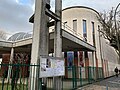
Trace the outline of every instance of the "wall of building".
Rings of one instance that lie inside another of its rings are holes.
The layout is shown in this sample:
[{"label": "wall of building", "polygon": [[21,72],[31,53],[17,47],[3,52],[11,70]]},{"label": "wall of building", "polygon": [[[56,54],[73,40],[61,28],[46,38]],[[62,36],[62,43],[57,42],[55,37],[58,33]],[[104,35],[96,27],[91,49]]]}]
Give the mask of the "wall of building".
[{"label": "wall of building", "polygon": [[104,39],[105,38],[101,38],[101,42],[102,46],[101,45],[102,49],[102,56],[104,63],[104,68],[105,66],[104,70],[106,78],[108,75],[110,76],[114,75],[114,71],[115,67],[119,67],[117,68],[120,69],[120,65],[118,63],[118,56],[114,48],[110,46],[109,41]]},{"label": "wall of building", "polygon": [[[83,40],[85,40],[83,36],[83,20],[86,20],[87,37],[87,43],[92,44],[90,45],[94,45],[93,41],[92,24],[93,21],[94,25],[95,41],[96,53],[95,51],[93,56],[92,57],[92,52],[88,52],[89,64],[89,66],[102,67],[102,61],[103,63],[104,73],[105,77],[110,76],[114,74],[114,72],[113,72],[115,67],[118,66],[119,69],[119,65],[117,59],[118,61],[118,56],[115,51],[114,48],[109,45],[109,42],[108,42],[103,38],[100,37],[99,28],[101,28],[101,26],[97,18],[98,14],[98,12],[90,8],[77,6],[78,7],[73,7],[67,8],[62,11],[62,20],[64,27],[66,26],[67,28],[63,28],[66,30],[75,35],[79,38]],[[77,30],[74,30],[74,26],[73,23],[75,19],[77,21],[77,25],[76,25]],[[84,62],[85,60],[85,59],[83,56]],[[84,52],[83,55],[84,56]]]},{"label": "wall of building", "polygon": [[[99,63],[98,61],[100,68],[101,66],[101,60],[100,55],[99,40],[98,27],[99,23],[96,16],[98,15],[98,13],[92,9],[84,7],[73,7],[75,8],[70,8],[63,10],[62,15],[63,15],[62,20],[63,24],[64,23],[66,22],[66,25],[70,27],[71,27],[71,32],[70,30],[65,28],[65,30],[70,31],[68,32],[73,33],[78,37],[83,40],[84,40],[83,33],[83,20],[86,20],[87,36],[87,43],[91,44],[92,45],[93,45],[93,41],[92,30],[92,21],[94,24],[95,35],[96,45],[95,43],[96,47],[96,51],[97,51],[96,53],[98,60],[99,58]],[[91,67],[93,64],[93,62],[96,63],[96,61],[93,61],[92,60],[92,52],[89,52],[89,63]],[[75,31],[74,29],[73,31],[73,20],[77,20],[77,29],[75,33]],[[94,60],[95,60],[95,56],[94,55]],[[93,65],[95,66],[96,66],[96,64]]]},{"label": "wall of building", "polygon": [[[69,8],[71,9],[67,9],[63,10],[62,14],[63,18],[62,16],[62,21],[63,23],[66,22],[68,23],[66,25],[70,26],[73,31],[73,20],[77,20],[77,28],[76,32],[74,32],[77,36],[77,34],[81,36],[78,38],[80,38],[84,40],[83,37],[83,20],[86,20],[87,26],[87,33],[88,31],[87,36],[88,38],[87,39],[88,41],[87,42],[93,45],[93,40],[91,34],[92,36],[92,27],[91,22],[94,22],[96,26],[97,22],[96,24],[97,20],[96,22],[97,19],[96,14],[97,16],[96,12],[95,12],[92,10],[84,8]],[[95,25],[95,29],[98,29],[96,27]]]}]

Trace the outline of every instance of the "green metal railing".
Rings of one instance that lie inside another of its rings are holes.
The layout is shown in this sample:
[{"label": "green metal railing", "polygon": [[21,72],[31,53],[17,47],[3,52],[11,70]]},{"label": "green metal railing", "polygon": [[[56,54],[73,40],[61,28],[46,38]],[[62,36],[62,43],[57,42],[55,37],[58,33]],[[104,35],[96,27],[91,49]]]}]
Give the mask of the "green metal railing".
[{"label": "green metal railing", "polygon": [[[37,78],[35,77],[40,78],[38,77],[30,74],[30,72],[35,73],[36,69],[36,66],[38,69],[40,65],[31,64],[33,65],[25,64],[0,64],[1,67],[0,72],[0,90],[29,90],[30,86],[34,84],[34,79],[33,81],[33,82],[31,82],[31,78],[33,79]],[[65,76],[62,76],[62,90],[66,90],[77,89],[75,88],[81,87],[88,84],[93,83],[104,78],[103,76],[102,69],[101,67],[95,68],[97,67],[80,67],[73,66],[69,67],[65,67]],[[47,80],[47,86],[46,84],[47,90],[53,90],[53,77],[46,78]],[[39,81],[39,86],[40,90],[42,90],[42,78],[40,82]],[[96,73],[97,72],[99,73]]]},{"label": "green metal railing", "polygon": [[[63,83],[63,90],[66,90],[75,89],[82,86],[92,83],[97,82],[95,81],[101,80],[105,77],[103,77],[102,68],[100,67],[95,68],[97,67],[89,67],[91,66],[87,67],[79,67],[73,66],[71,67],[66,67],[65,72],[68,74],[64,76],[66,77],[62,77],[64,78],[63,81],[64,85]],[[97,74],[95,73],[98,72]]]},{"label": "green metal railing", "polygon": [[[1,67],[0,72],[0,90],[29,90],[30,82],[29,82],[30,80],[28,79],[33,78],[29,76],[30,70],[32,70],[31,67],[32,69],[33,67],[33,71],[35,67],[39,67],[39,65],[35,65],[23,64],[0,64]],[[33,77],[35,77],[34,75]]]}]

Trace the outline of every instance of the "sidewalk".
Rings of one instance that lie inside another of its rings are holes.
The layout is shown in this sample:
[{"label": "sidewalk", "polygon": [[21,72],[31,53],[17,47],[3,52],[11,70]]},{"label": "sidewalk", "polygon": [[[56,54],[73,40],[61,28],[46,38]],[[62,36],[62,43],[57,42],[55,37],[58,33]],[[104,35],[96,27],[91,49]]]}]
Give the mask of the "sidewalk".
[{"label": "sidewalk", "polygon": [[116,76],[108,78],[103,80],[99,82],[94,83],[83,87],[81,87],[78,89],[76,90],[120,90],[120,74],[118,77],[114,77]]}]

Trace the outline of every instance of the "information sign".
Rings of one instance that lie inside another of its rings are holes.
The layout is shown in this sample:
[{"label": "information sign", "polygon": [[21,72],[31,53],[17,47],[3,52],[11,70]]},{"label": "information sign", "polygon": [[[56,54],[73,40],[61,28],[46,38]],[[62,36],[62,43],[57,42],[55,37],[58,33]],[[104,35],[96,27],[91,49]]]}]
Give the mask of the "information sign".
[{"label": "information sign", "polygon": [[64,76],[65,74],[65,68],[64,59],[62,58],[52,57],[40,56],[40,78],[45,77],[49,77],[60,76]]}]

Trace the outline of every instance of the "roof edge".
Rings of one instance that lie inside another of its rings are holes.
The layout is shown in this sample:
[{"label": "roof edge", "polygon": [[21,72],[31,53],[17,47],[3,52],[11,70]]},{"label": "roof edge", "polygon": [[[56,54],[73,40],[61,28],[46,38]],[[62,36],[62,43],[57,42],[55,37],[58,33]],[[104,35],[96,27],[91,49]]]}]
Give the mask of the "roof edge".
[{"label": "roof edge", "polygon": [[96,10],[92,8],[84,6],[70,6],[72,7],[68,7],[62,10],[63,11],[74,8],[84,8],[89,9],[95,12],[99,15],[99,12]]},{"label": "roof edge", "polygon": [[[84,8],[89,9],[95,12],[100,16],[100,13],[96,10],[92,8],[84,6],[70,6],[72,7],[68,7],[62,10],[63,11],[73,8]],[[29,19],[29,21],[30,23],[34,23],[34,13]]]}]

